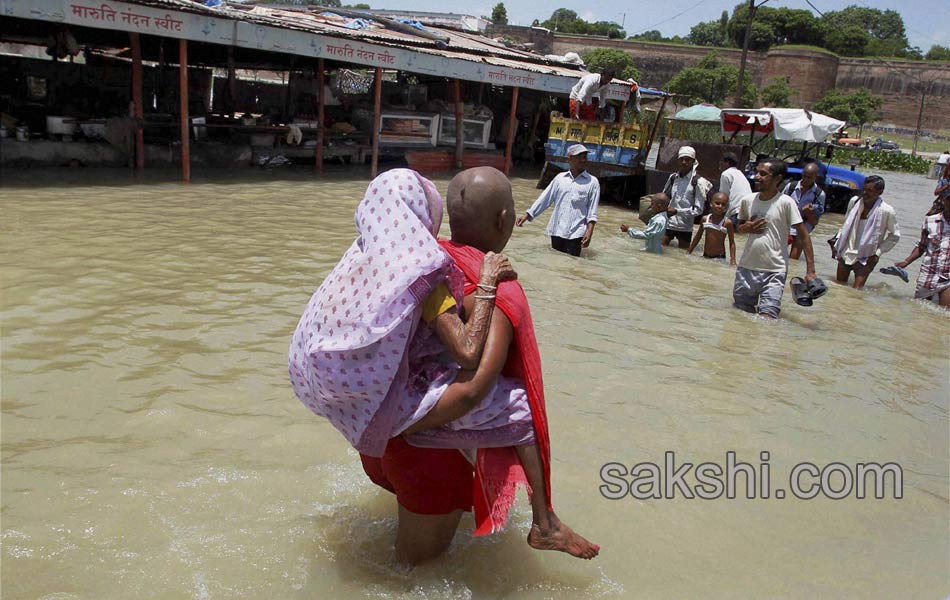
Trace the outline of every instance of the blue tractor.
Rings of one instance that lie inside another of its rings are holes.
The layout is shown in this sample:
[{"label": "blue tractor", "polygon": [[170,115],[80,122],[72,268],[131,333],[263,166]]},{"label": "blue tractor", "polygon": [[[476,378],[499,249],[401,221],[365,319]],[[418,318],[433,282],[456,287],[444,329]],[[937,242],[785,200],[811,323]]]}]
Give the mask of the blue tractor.
[{"label": "blue tractor", "polygon": [[[767,108],[763,109],[723,109],[721,115],[723,137],[730,135],[729,141],[746,132],[750,133],[749,144],[753,151],[754,161],[750,160],[749,167],[746,171],[751,180],[754,163],[773,156],[789,163],[789,177],[794,180],[800,179],[803,166],[810,162],[818,162],[820,169],[819,181],[827,194],[827,211],[844,212],[851,197],[859,193],[867,176],[855,170],[856,162],[848,168],[825,163],[831,158],[834,147],[829,141],[834,133],[843,127],[845,123],[820,114],[800,109]],[[756,147],[771,136],[764,135],[755,141],[756,132],[763,134],[772,134],[774,146],[769,153],[755,153]]]}]

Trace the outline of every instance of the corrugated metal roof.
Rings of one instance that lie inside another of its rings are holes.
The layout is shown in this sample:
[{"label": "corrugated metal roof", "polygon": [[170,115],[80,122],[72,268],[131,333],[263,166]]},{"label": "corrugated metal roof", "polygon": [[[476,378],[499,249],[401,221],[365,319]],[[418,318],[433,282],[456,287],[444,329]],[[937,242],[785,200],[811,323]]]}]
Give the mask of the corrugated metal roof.
[{"label": "corrugated metal roof", "polygon": [[[226,4],[213,8],[187,0],[122,0],[128,3],[156,7],[170,8],[181,11],[249,22],[337,37],[394,45],[399,47],[430,48],[440,55],[452,55],[458,58],[466,58],[465,53],[511,59],[519,62],[504,64],[512,67],[527,68],[526,62],[555,68],[555,71],[534,69],[529,70],[547,73],[569,73],[573,76],[583,72],[575,66],[558,64],[532,53],[510,48],[481,35],[433,26],[426,26],[427,31],[448,38],[447,48],[433,40],[396,31],[378,25],[368,29],[350,29],[343,24],[353,19],[342,17],[324,16],[324,13],[334,13],[331,7],[313,7],[308,10],[294,10],[284,7],[243,6]],[[373,15],[365,12],[367,19],[373,19]]]},{"label": "corrugated metal roof", "polygon": [[[538,55],[505,46],[481,35],[428,25],[421,34],[405,25],[349,9],[330,9],[300,10],[231,4],[210,7],[188,0],[34,0],[30,3],[8,2],[5,15],[108,29],[141,32],[149,34],[310,57],[324,57],[339,62],[483,82],[498,85],[522,87],[565,95],[584,72],[574,65],[550,61]],[[615,81],[608,93],[608,98],[625,100],[629,95],[629,86]],[[345,26],[355,17],[366,19],[366,28],[354,29]],[[134,14],[134,6],[144,7],[139,14]]]}]

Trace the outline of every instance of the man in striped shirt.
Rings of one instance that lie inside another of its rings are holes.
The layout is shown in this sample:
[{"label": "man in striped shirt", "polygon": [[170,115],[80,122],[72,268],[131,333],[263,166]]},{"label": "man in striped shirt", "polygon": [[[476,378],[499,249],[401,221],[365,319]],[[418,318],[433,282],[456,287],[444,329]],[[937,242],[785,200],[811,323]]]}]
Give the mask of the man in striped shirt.
[{"label": "man in striped shirt", "polygon": [[554,211],[546,230],[551,239],[552,248],[576,256],[580,255],[581,249],[589,246],[596,221],[600,192],[599,180],[586,171],[588,149],[582,144],[574,144],[567,151],[570,169],[557,175],[526,213],[517,219],[516,224],[519,228],[527,221],[531,221],[550,206],[554,205]]},{"label": "man in striped shirt", "polygon": [[945,309],[950,310],[950,203],[944,203],[943,212],[926,217],[923,224],[920,241],[905,260],[894,264],[899,267],[905,268],[919,257],[924,256],[917,281],[915,298],[932,300]]}]

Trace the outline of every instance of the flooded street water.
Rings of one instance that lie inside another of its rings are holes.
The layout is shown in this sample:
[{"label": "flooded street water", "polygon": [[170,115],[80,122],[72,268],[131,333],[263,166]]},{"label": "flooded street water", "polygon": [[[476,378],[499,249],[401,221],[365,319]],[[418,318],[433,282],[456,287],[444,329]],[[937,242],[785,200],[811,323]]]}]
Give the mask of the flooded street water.
[{"label": "flooded street water", "polygon": [[[643,227],[627,209],[603,204],[591,249],[579,260],[552,251],[543,230],[551,211],[515,232],[507,250],[530,300],[543,363],[553,454],[553,499],[560,517],[603,547],[592,563],[528,549],[529,505],[521,500],[505,533],[473,540],[467,516],[447,557],[406,576],[391,569],[395,498],[371,484],[344,438],[296,400],[287,378],[288,342],[309,297],[354,238],[353,213],[368,181],[364,173],[338,172],[319,182],[306,172],[215,174],[181,186],[174,172],[152,173],[140,180],[118,173],[58,171],[6,172],[0,190],[2,266],[2,598],[360,598],[945,597],[950,591],[950,432],[950,317],[913,299],[913,285],[875,272],[865,292],[835,286],[811,308],[795,306],[787,289],[780,322],[767,323],[730,308],[734,269],[672,249],[662,256],[641,253],[642,244],[619,233],[621,221]],[[737,499],[607,500],[599,491],[603,463],[662,462],[668,450],[681,462],[724,461],[727,450],[759,469],[761,452],[769,452],[773,488],[785,487],[794,464],[896,462],[903,468],[903,499]],[[886,173],[885,199],[895,207],[904,237],[882,264],[904,259],[914,244],[935,183],[920,176]],[[825,241],[841,223],[843,215],[828,215],[816,229],[817,271],[831,285],[835,268]],[[535,199],[535,171],[523,171],[513,180],[519,213]],[[790,274],[804,274],[803,260]],[[436,181],[444,194],[448,177]]]}]

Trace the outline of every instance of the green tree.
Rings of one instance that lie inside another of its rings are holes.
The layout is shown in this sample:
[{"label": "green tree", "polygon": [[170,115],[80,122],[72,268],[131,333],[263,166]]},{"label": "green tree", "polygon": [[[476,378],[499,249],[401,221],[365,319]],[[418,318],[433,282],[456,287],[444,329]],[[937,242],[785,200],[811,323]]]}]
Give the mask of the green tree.
[{"label": "green tree", "polygon": [[635,40],[650,41],[657,42],[661,42],[666,40],[660,31],[656,30],[648,30],[635,35],[629,37],[628,39]]},{"label": "green tree", "polygon": [[814,111],[859,126],[863,132],[863,125],[874,120],[878,115],[883,102],[883,98],[873,95],[864,88],[850,95],[845,95],[833,88],[828,92],[812,107]]},{"label": "green tree", "polygon": [[847,97],[835,88],[827,92],[820,100],[813,105],[812,109],[816,112],[850,123],[854,123],[854,114]]},{"label": "green tree", "polygon": [[925,60],[942,61],[950,61],[950,48],[939,45],[932,45],[925,56]]},{"label": "green tree", "polygon": [[825,14],[825,19],[829,32],[854,27],[861,29],[867,36],[868,42],[864,50],[866,56],[903,57],[908,55],[910,49],[902,17],[896,10],[882,10],[853,5],[839,11],[833,11]]},{"label": "green tree", "polygon": [[550,18],[541,23],[541,26],[554,31],[569,32],[573,32],[573,28],[578,20],[578,17],[576,12],[566,8],[558,8],[552,14]]},{"label": "green tree", "polygon": [[[789,44],[824,45],[826,27],[807,10],[783,8],[759,7],[755,13],[750,39],[750,50],[765,50],[775,45]],[[742,47],[749,11],[748,5],[743,4],[736,6],[726,26],[727,37],[735,47]]]},{"label": "green tree", "polygon": [[611,39],[624,39],[626,36],[626,32],[620,28],[619,24],[613,22],[603,21],[592,23],[589,24],[589,33],[593,35],[605,35]]},{"label": "green tree", "polygon": [[789,107],[792,90],[788,85],[787,77],[774,77],[769,80],[768,85],[761,90],[761,98],[763,105],[771,107]]},{"label": "green tree", "polygon": [[859,26],[855,25],[849,25],[842,28],[830,28],[826,37],[825,48],[843,56],[851,56],[858,57],[865,56],[866,49],[870,41],[870,37],[866,31]]},{"label": "green tree", "polygon": [[[719,106],[723,106],[726,100],[735,96],[738,82],[738,68],[730,64],[720,63],[717,52],[710,52],[696,66],[683,69],[667,83],[667,89],[674,94],[688,97],[691,103],[705,102]],[[757,101],[757,91],[752,81],[751,75],[747,72],[745,76],[743,97],[740,102],[741,107],[753,107]]]},{"label": "green tree", "polygon": [[600,35],[616,39],[622,39],[627,36],[618,23],[603,21],[591,23],[579,18],[576,12],[565,8],[559,8],[552,13],[551,17],[541,24],[544,28],[564,33],[573,33],[589,35]]},{"label": "green tree", "polygon": [[847,96],[852,107],[854,123],[858,124],[862,131],[865,124],[875,120],[879,116],[881,107],[883,106],[883,98],[872,94],[866,89],[863,88]]},{"label": "green tree", "polygon": [[506,8],[502,2],[500,2],[494,6],[491,15],[491,22],[496,25],[508,25],[508,20]]},{"label": "green tree", "polygon": [[721,28],[719,21],[705,21],[693,26],[687,38],[689,43],[702,46],[723,47],[727,45],[728,40]]},{"label": "green tree", "polygon": [[775,44],[800,44],[821,46],[824,42],[826,29],[820,21],[808,10],[781,8],[774,11],[771,23],[776,33]]},{"label": "green tree", "polygon": [[[769,13],[775,9],[767,7],[761,7],[756,10],[750,33],[749,44],[749,50],[766,50],[775,42],[775,32],[768,19]],[[743,47],[744,40],[749,11],[748,6],[743,4],[736,7],[727,27],[727,32],[732,45],[739,48]]]},{"label": "green tree", "polygon": [[627,79],[631,78],[639,81],[640,77],[640,72],[635,68],[633,59],[628,53],[617,49],[599,48],[584,54],[582,57],[588,70],[595,72],[601,72],[606,69],[611,69],[616,73],[616,77],[622,79]]}]

